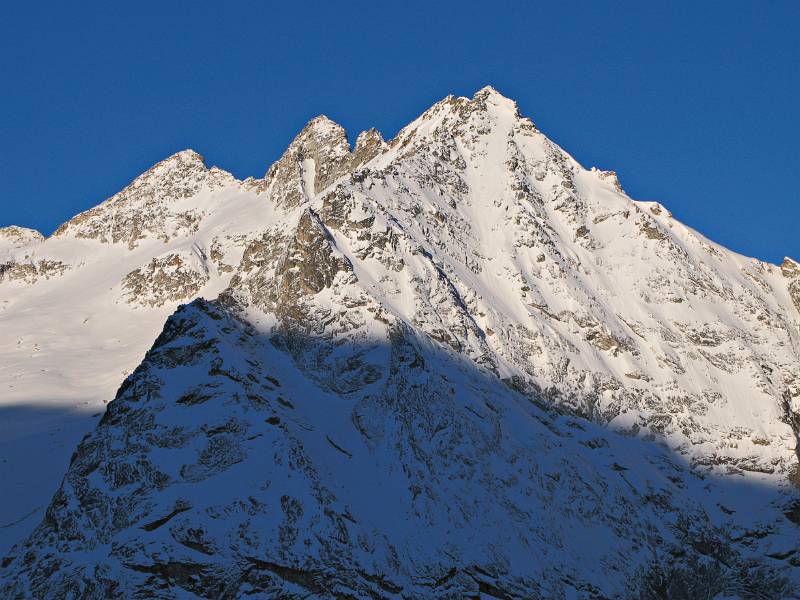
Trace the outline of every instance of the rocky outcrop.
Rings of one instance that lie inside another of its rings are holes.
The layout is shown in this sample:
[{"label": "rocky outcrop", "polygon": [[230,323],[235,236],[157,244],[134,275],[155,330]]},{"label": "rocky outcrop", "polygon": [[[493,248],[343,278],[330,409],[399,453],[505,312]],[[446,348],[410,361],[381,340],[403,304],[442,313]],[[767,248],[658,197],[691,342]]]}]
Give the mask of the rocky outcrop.
[{"label": "rocky outcrop", "polygon": [[208,268],[203,261],[205,257],[196,255],[201,251],[197,250],[192,253],[171,253],[154,258],[147,264],[127,274],[122,282],[123,296],[128,303],[151,307],[180,302],[195,298],[202,287],[209,279]]},{"label": "rocky outcrop", "polygon": [[342,271],[352,270],[348,261],[337,252],[331,237],[314,212],[306,209],[301,216],[292,239],[287,247],[284,255],[276,267],[276,275],[279,287],[276,308],[279,309],[296,304],[300,297],[315,294],[332,285],[337,274]]},{"label": "rocky outcrop", "polygon": [[51,278],[60,276],[66,271],[71,268],[70,265],[54,260],[42,259],[37,261],[33,260],[22,262],[14,262],[10,261],[0,265],[0,284],[5,281],[12,282],[18,282],[26,284],[32,284],[42,279],[46,280]]}]

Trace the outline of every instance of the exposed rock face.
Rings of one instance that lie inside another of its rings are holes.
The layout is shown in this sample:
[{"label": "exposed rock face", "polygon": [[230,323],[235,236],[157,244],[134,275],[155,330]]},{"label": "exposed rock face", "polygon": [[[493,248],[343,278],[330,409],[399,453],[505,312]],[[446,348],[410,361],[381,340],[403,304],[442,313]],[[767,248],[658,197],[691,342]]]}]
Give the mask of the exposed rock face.
[{"label": "exposed rock face", "polygon": [[270,194],[281,206],[291,209],[299,206],[327,187],[339,178],[376,156],[385,145],[378,131],[373,129],[362,133],[357,139],[356,146],[352,153],[344,129],[339,125],[324,116],[319,116],[308,123],[298,136],[294,139],[280,160],[271,166],[262,182],[255,182],[255,188],[261,190],[269,190]]},{"label": "exposed rock face", "polygon": [[[487,87],[470,99],[447,97],[385,143],[375,131],[360,135],[352,152],[341,127],[322,117],[310,122],[262,181],[234,182],[214,192],[205,170],[191,171],[158,202],[173,215],[190,209],[169,195],[204,185],[197,198],[229,193],[198,221],[198,230],[167,238],[170,250],[146,256],[125,279],[126,298],[148,309],[172,306],[216,285],[225,288],[217,301],[196,300],[175,312],[139,367],[126,379],[98,426],[80,443],[61,487],[37,529],[6,557],[0,587],[7,596],[231,597],[238,596],[349,598],[601,598],[794,597],[800,583],[796,446],[800,413],[800,318],[791,296],[800,269],[789,259],[780,268],[736,255],[693,233],[658,204],[633,202],[609,173],[585,170],[519,113],[514,103]],[[203,229],[244,200],[270,208],[245,233]],[[125,226],[122,252],[143,254],[153,239]]]},{"label": "exposed rock face", "polygon": [[0,264],[0,284],[4,281],[15,281],[29,284],[37,282],[40,279],[49,279],[61,275],[71,267],[63,262],[44,259],[36,262],[8,262],[4,264]]},{"label": "exposed rock face", "polygon": [[351,161],[351,170],[354,170],[376,156],[385,149],[385,143],[379,131],[373,128],[359,134],[357,138]]},{"label": "exposed rock face", "polygon": [[348,261],[341,256],[337,257],[331,237],[318,218],[311,210],[306,210],[302,214],[292,239],[276,269],[276,275],[279,279],[280,290],[275,309],[288,307],[296,303],[301,296],[315,294],[332,285],[337,272],[351,269]]},{"label": "exposed rock face", "polygon": [[793,260],[787,257],[782,264],[781,267],[782,274],[789,280],[788,289],[791,299],[800,314],[800,264]]},{"label": "exposed rock face", "polygon": [[200,250],[190,253],[172,253],[154,258],[148,264],[129,273],[122,282],[125,300],[130,303],[151,306],[162,306],[166,303],[180,302],[193,299],[209,278],[208,269],[204,262],[205,256],[197,256]]},{"label": "exposed rock face", "polygon": [[304,300],[332,285],[338,273],[344,271],[352,271],[349,261],[336,250],[333,238],[314,212],[306,208],[300,215],[290,237],[266,235],[250,244],[246,249],[237,275],[232,282],[233,286],[229,293],[235,293],[240,288],[247,292],[251,303],[265,311],[274,312],[282,317],[300,319]]}]

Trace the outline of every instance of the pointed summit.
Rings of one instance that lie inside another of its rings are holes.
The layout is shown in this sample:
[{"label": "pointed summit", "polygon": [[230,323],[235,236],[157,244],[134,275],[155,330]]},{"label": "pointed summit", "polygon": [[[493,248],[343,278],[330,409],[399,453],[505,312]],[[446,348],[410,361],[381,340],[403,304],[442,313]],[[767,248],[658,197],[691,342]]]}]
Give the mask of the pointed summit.
[{"label": "pointed summit", "polygon": [[474,93],[473,99],[481,97],[488,97],[493,96],[498,97],[504,99],[508,99],[495,88],[490,85],[486,85]]},{"label": "pointed summit", "polygon": [[318,135],[332,133],[336,135],[342,134],[346,136],[345,130],[342,126],[325,115],[319,115],[309,121],[302,130],[300,136],[305,132],[313,132]]},{"label": "pointed summit", "polygon": [[357,137],[355,145],[355,149],[357,149],[361,146],[368,144],[375,143],[383,143],[384,141],[381,133],[374,127],[362,132]]},{"label": "pointed summit", "polygon": [[488,85],[482,88],[475,93],[470,104],[481,106],[482,108],[488,105],[512,111],[515,116],[520,116],[517,103],[513,100],[505,96],[492,86]]},{"label": "pointed summit", "polygon": [[345,129],[340,125],[323,114],[309,121],[291,143],[280,159],[271,166],[265,176],[264,182],[277,204],[290,208],[296,207],[310,199],[348,171],[352,165],[352,154]]},{"label": "pointed summit", "polygon": [[206,169],[205,160],[203,156],[191,149],[186,149],[175,153],[157,163],[147,171],[137,178],[137,180],[153,175],[159,176],[177,169],[183,170],[186,169]]},{"label": "pointed summit", "polygon": [[375,127],[360,133],[356,140],[353,152],[354,156],[354,167],[363,164],[381,152],[387,146],[380,132]]},{"label": "pointed summit", "polygon": [[338,156],[349,153],[350,148],[345,129],[341,125],[324,115],[319,115],[308,122],[293,140],[287,150],[287,154],[294,150],[305,151],[305,153],[323,152]]},{"label": "pointed summit", "polygon": [[169,162],[198,163],[205,164],[205,160],[204,157],[194,150],[189,148],[177,152],[160,162],[163,163]]}]

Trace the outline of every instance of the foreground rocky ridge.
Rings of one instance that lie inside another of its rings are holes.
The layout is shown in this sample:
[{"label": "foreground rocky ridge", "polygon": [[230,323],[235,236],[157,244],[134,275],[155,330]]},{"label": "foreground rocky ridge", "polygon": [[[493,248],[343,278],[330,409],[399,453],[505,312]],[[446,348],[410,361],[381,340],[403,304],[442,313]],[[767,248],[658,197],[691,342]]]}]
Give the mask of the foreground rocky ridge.
[{"label": "foreground rocky ridge", "polygon": [[228,300],[220,304],[197,300],[172,316],[143,363],[122,386],[97,428],[80,443],[62,486],[30,539],[5,559],[7,597],[236,597],[253,594],[285,598],[450,598],[661,597],[698,597],[709,592],[766,598],[786,597],[795,587],[780,559],[796,542],[780,512],[793,507],[767,504],[757,518],[747,515],[748,507],[765,499],[762,491],[741,482],[715,489],[657,445],[612,434],[594,424],[539,407],[528,399],[394,319],[371,329],[372,339],[339,354],[361,368],[361,377],[348,377],[349,392],[342,394],[339,372],[317,372],[314,386],[294,353],[332,341],[288,335],[279,325],[271,335],[251,323],[258,317]]},{"label": "foreground rocky ridge", "polygon": [[[36,532],[6,558],[4,580],[12,594],[31,586],[40,596],[68,590],[94,598],[118,590],[143,594],[215,596],[258,591],[288,596],[375,597],[641,597],[669,589],[674,598],[704,592],[785,597],[798,582],[796,494],[800,383],[796,263],[789,259],[780,267],[734,255],[675,221],[663,206],[627,199],[613,173],[584,169],[519,114],[515,105],[488,87],[471,99],[450,97],[435,105],[386,144],[375,131],[361,136],[351,152],[342,128],[323,117],[310,122],[263,180],[237,181],[186,152],[161,163],[117,197],[63,226],[36,254],[55,261],[65,244],[90,243],[117,246],[140,262],[111,289],[116,303],[157,316],[181,301],[224,290],[217,303],[196,302],[174,314],[142,365],[126,381],[97,428],[79,447],[65,480]],[[93,266],[73,263],[63,281]],[[30,250],[7,251],[17,260]]]}]

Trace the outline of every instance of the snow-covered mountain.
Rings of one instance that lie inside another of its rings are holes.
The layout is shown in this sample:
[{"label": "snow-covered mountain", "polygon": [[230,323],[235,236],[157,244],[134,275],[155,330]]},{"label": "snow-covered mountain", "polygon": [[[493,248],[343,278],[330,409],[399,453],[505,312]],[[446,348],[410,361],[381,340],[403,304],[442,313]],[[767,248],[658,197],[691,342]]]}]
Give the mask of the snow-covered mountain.
[{"label": "snow-covered mountain", "polygon": [[311,121],[262,179],[239,181],[186,150],[158,164],[111,199],[67,222],[48,238],[21,228],[0,229],[0,409],[6,413],[0,446],[4,551],[0,582],[9,597],[196,597],[477,598],[800,597],[800,505],[797,442],[800,425],[800,265],[788,258],[779,267],[732,253],[678,222],[661,204],[631,201],[612,172],[585,169],[520,115],[514,103],[487,87],[470,99],[448,96],[386,143],[375,129],[361,134],[351,149],[343,129],[323,116]]}]

